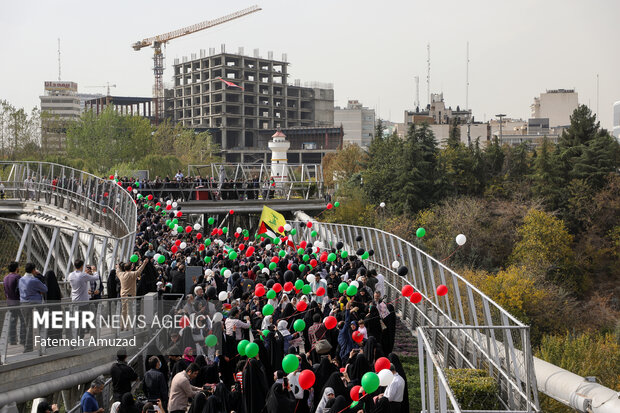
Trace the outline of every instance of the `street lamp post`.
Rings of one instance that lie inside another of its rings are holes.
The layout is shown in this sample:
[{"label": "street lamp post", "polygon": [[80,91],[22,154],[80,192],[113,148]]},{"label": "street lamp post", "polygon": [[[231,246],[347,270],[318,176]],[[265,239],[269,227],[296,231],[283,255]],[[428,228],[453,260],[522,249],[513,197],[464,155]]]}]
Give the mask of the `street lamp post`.
[{"label": "street lamp post", "polygon": [[507,115],[505,114],[497,114],[496,117],[498,117],[500,122],[500,139],[499,137],[500,145],[504,144],[503,143],[503,118]]}]

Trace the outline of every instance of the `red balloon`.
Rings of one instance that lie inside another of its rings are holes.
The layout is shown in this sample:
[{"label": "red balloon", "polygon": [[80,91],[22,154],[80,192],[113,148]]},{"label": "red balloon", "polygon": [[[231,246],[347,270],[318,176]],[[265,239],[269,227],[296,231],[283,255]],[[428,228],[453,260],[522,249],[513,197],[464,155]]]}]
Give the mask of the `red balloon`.
[{"label": "red balloon", "polygon": [[264,285],[261,283],[257,283],[255,286],[255,288],[261,287],[264,288]]},{"label": "red balloon", "polygon": [[245,249],[245,245],[243,244],[239,244],[238,248],[241,252],[242,251]]},{"label": "red balloon", "polygon": [[353,340],[357,343],[361,343],[363,341],[363,337],[364,338],[362,333],[356,330],[356,331],[353,332],[352,336]]},{"label": "red balloon", "polygon": [[114,175],[110,175],[109,178],[111,180],[115,179],[114,178]]},{"label": "red balloon", "polygon": [[357,386],[352,387],[350,391],[350,396],[353,401],[359,401],[360,395],[361,386],[359,385],[355,385]]},{"label": "red balloon", "polygon": [[319,287],[316,291],[315,294],[318,296],[323,296],[325,293],[325,289],[323,287]]},{"label": "red balloon", "polygon": [[245,241],[249,240],[249,236],[247,236],[242,239]]},{"label": "red balloon", "polygon": [[181,242],[180,238],[179,240],[178,238],[175,242],[175,244],[177,247],[180,246]]},{"label": "red balloon", "polygon": [[116,183],[120,186],[122,186],[122,182],[120,181],[119,181]]},{"label": "red balloon", "polygon": [[288,239],[288,238],[289,237],[285,236],[281,238],[281,241],[284,243],[286,243]]},{"label": "red balloon", "polygon": [[249,257],[253,255],[255,251],[255,248],[252,246],[251,246],[247,248],[246,253],[246,257]]},{"label": "red balloon", "polygon": [[416,304],[422,301],[422,296],[419,292],[415,292],[411,295],[410,300],[410,302],[414,304]]},{"label": "red balloon", "polygon": [[314,373],[310,370],[307,369],[302,371],[299,376],[298,379],[300,387],[305,390],[310,388],[311,387],[312,387],[315,382],[315,377]]},{"label": "red balloon", "polygon": [[202,233],[197,233],[196,235],[196,239],[200,240],[201,238],[202,240]]},{"label": "red balloon", "polygon": [[218,228],[218,234],[219,236],[223,235],[223,230],[222,228]]},{"label": "red balloon", "polygon": [[200,244],[198,248],[200,250],[198,251],[203,251],[205,248],[204,244]]},{"label": "red balloon", "polygon": [[306,310],[307,308],[307,303],[304,301],[302,300],[297,303],[297,311],[302,312]]},{"label": "red balloon", "polygon": [[177,211],[176,215],[177,217],[181,217],[183,215],[182,211]]},{"label": "red balloon", "polygon": [[234,236],[235,238],[239,238],[240,234],[236,232],[235,231]]},{"label": "red balloon", "polygon": [[276,265],[279,261],[279,257],[278,256],[274,256],[273,258],[272,256],[271,262],[276,263]]},{"label": "red balloon", "polygon": [[147,197],[147,198],[149,201],[153,200],[153,195],[149,194]]},{"label": "red balloon", "polygon": [[176,253],[178,251],[178,247],[175,245],[174,244],[171,248],[171,252],[174,253]]},{"label": "red balloon", "polygon": [[192,227],[188,225],[185,229],[187,233],[190,233],[192,231]]},{"label": "red balloon", "polygon": [[402,288],[401,292],[404,297],[409,297],[413,294],[414,290],[412,286],[408,284]]},{"label": "red balloon", "polygon": [[333,316],[329,316],[324,319],[325,328],[330,329],[330,330],[336,327],[337,323],[337,319]]},{"label": "red balloon", "polygon": [[290,292],[293,288],[293,283],[291,282],[286,282],[283,287],[285,292]]},{"label": "red balloon", "polygon": [[134,189],[130,186],[128,186],[127,189],[128,192],[132,192],[132,189]]},{"label": "red balloon", "polygon": [[184,316],[179,322],[179,324],[181,328],[185,328],[185,327],[189,326],[190,322],[189,318],[186,316]]},{"label": "red balloon", "polygon": [[255,295],[258,297],[262,297],[266,293],[265,289],[261,286],[258,286],[255,290]]},{"label": "red balloon", "polygon": [[233,215],[234,214],[234,210],[231,209],[229,212],[230,215]]},{"label": "red balloon", "polygon": [[378,373],[382,370],[385,369],[389,369],[391,364],[389,359],[385,357],[379,357],[375,362],[375,372]]},{"label": "red balloon", "polygon": [[437,295],[442,296],[446,295],[448,291],[448,288],[444,285],[443,284],[438,286],[436,292],[437,290]]},{"label": "red balloon", "polygon": [[314,268],[316,267],[318,263],[317,263],[316,259],[312,259],[311,261],[310,259],[310,265]]},{"label": "red balloon", "polygon": [[322,253],[319,258],[321,262],[326,262],[328,257],[329,256],[325,253]]},{"label": "red balloon", "polygon": [[305,249],[307,246],[307,242],[304,240],[302,240],[299,245],[301,248]]},{"label": "red balloon", "polygon": [[306,223],[307,228],[311,228],[313,224],[311,224],[313,223],[309,221],[308,223],[307,221],[307,225]]},{"label": "red balloon", "polygon": [[105,192],[104,195],[104,197],[108,197],[109,193],[108,195],[108,192]]},{"label": "red balloon", "polygon": [[328,203],[327,205],[327,209],[330,210],[333,208],[333,204],[332,203]]},{"label": "red balloon", "polygon": [[282,285],[279,283],[275,283],[272,288],[276,293],[279,293],[282,289]]},{"label": "red balloon", "polygon": [[[157,202],[156,205],[157,206],[161,206],[161,202]],[[148,195],[151,196],[153,195]]]},{"label": "red balloon", "polygon": [[291,247],[292,248],[294,248],[295,245],[294,244],[291,240],[288,240],[287,243],[287,245]]},{"label": "red balloon", "polygon": [[292,268],[292,263],[288,263],[287,268],[289,270],[293,269]]},{"label": "red balloon", "polygon": [[165,209],[167,210],[171,210],[172,208],[172,206],[170,205],[166,205]]},{"label": "red balloon", "polygon": [[284,233],[284,228],[283,226],[279,226],[278,228],[278,232],[280,233]]}]

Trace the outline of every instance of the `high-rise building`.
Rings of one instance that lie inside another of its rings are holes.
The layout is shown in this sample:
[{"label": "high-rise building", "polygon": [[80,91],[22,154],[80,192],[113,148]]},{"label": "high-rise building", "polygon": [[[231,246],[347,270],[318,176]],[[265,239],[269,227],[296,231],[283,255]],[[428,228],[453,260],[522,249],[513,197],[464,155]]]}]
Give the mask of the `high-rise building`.
[{"label": "high-rise building", "polygon": [[336,107],[334,110],[334,121],[336,125],[342,125],[344,133],[343,143],[352,143],[365,148],[369,146],[374,135],[375,121],[375,111],[364,106],[357,100],[349,100],[345,108]]},{"label": "high-rise building", "polygon": [[613,134],[616,138],[616,139],[620,140],[620,101],[614,103],[613,108]]},{"label": "high-rise building", "polygon": [[226,159],[232,161],[254,152],[259,146],[260,135],[265,131],[272,131],[278,128],[287,129],[293,128],[330,127],[334,126],[333,104],[334,96],[332,84],[301,84],[300,80],[288,85],[288,63],[285,56],[280,60],[274,60],[271,51],[267,59],[260,57],[256,49],[253,57],[245,56],[241,48],[238,54],[225,53],[223,46],[219,55],[211,48],[208,55],[202,50],[199,58],[193,55],[191,60],[184,58],[182,62],[176,59],[174,65],[174,89],[166,92],[166,115],[174,121],[195,129],[208,129],[221,147]]},{"label": "high-rise building", "polygon": [[578,106],[578,95],[574,89],[557,89],[555,90],[548,90],[544,93],[541,93],[539,97],[534,97],[534,102],[531,106],[531,118],[548,118],[550,128],[570,125],[570,117]]},{"label": "high-rise building", "polygon": [[44,153],[62,153],[66,152],[66,130],[70,122],[77,120],[80,116],[82,109],[77,91],[78,86],[76,82],[62,81],[45,81],[44,88],[44,95],[40,96],[41,106],[41,145]]}]

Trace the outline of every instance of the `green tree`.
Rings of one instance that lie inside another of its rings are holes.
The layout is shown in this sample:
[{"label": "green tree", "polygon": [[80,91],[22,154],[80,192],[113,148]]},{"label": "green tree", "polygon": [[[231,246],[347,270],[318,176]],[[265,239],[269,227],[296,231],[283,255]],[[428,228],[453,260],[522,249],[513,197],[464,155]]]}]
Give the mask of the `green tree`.
[{"label": "green tree", "polygon": [[576,158],[570,176],[574,178],[582,179],[586,180],[591,187],[596,190],[601,188],[605,185],[607,176],[611,173],[618,170],[620,163],[620,147],[616,139],[604,131],[602,131],[591,140],[584,144],[580,156]]},{"label": "green tree", "polygon": [[452,123],[450,126],[449,133],[449,137],[447,141],[447,146],[453,148],[458,146],[461,142],[460,137],[461,137],[460,128],[458,124],[458,120],[455,116]]},{"label": "green tree", "polygon": [[536,157],[534,163],[534,169],[531,177],[532,181],[532,191],[534,195],[543,199],[546,205],[553,209],[557,208],[560,204],[563,192],[562,179],[560,173],[560,168],[558,162],[558,154],[554,150],[554,146],[545,135],[536,153]]},{"label": "green tree", "polygon": [[384,202],[396,210],[401,209],[401,204],[396,205],[395,202],[398,198],[399,190],[398,178],[401,171],[400,162],[402,158],[404,141],[394,134],[393,134],[387,137],[376,137],[372,140],[368,150],[368,160],[366,164],[366,169],[362,172],[363,184],[363,189],[368,198],[371,203],[377,204]]},{"label": "green tree", "polygon": [[341,185],[349,181],[354,174],[358,174],[364,170],[367,159],[367,154],[362,148],[354,144],[348,143],[336,152],[327,154],[323,159],[323,174],[325,184],[331,186],[337,184]]}]

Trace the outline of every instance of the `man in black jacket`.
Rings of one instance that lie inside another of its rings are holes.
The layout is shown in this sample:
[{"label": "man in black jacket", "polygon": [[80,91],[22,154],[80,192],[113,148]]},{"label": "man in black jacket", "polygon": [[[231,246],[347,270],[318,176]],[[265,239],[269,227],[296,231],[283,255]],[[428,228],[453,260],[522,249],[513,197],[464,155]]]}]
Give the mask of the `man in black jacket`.
[{"label": "man in black jacket", "polygon": [[125,361],[127,354],[125,348],[120,348],[117,353],[117,362],[113,364],[110,374],[112,379],[114,400],[116,401],[120,401],[122,395],[131,391],[131,383],[139,378],[136,373]]},{"label": "man in black jacket", "polygon": [[162,364],[157,356],[151,356],[149,359],[149,370],[144,374],[143,389],[144,393],[149,401],[160,399],[162,402],[167,404],[168,398],[168,389],[167,382],[162,372],[158,370]]},{"label": "man in black jacket", "polygon": [[185,264],[180,264],[176,269],[171,271],[172,287],[172,293],[179,294],[185,294]]}]

